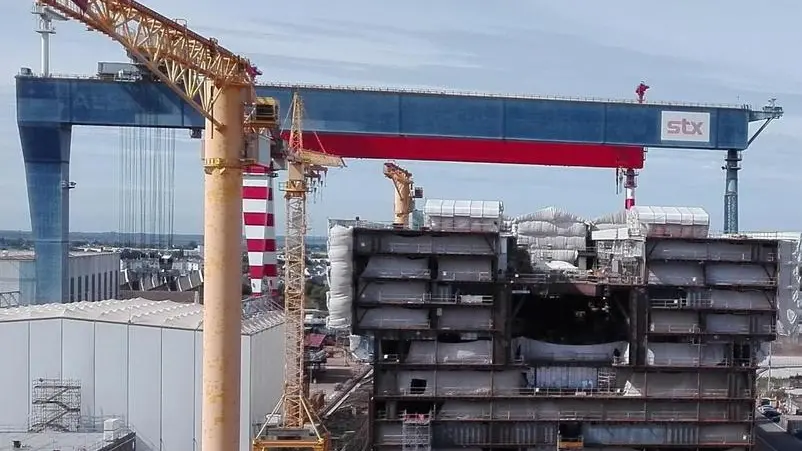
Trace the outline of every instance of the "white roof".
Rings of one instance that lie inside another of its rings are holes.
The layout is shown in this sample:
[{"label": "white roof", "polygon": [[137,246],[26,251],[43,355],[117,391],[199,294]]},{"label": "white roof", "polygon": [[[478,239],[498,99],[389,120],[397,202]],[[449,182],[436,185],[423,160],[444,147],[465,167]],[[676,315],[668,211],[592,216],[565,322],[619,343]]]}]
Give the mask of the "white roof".
[{"label": "white roof", "polygon": [[502,202],[498,201],[457,200],[449,200],[427,199],[424,206],[424,213],[429,216],[446,217],[494,218],[500,218],[503,212],[503,207]]},{"label": "white roof", "polygon": [[631,214],[636,216],[639,222],[647,224],[667,224],[693,226],[708,226],[710,222],[709,214],[702,208],[696,207],[671,207],[649,206],[633,206],[629,211]]},{"label": "white roof", "polygon": [[[85,301],[72,303],[33,305],[0,309],[0,323],[9,322],[54,319],[67,319],[124,324],[132,324],[175,329],[202,330],[203,306],[199,304],[168,301],[154,301],[141,298],[124,300],[109,300],[94,302]],[[284,313],[279,311],[258,312],[242,322],[242,335],[251,335],[276,326],[284,322]]]},{"label": "white roof", "polygon": [[[0,253],[0,260],[23,260],[21,261],[31,260],[31,261],[35,259],[35,255],[34,251],[26,250],[2,250]],[[73,251],[69,253],[69,257],[73,258],[76,257],[97,256],[102,255],[114,255],[114,252],[93,252]]]}]

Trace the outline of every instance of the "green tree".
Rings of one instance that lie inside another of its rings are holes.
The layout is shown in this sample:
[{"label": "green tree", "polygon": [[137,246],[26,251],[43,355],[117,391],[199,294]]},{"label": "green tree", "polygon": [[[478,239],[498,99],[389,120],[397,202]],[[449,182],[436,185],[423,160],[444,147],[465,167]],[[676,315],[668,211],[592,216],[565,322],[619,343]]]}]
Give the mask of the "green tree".
[{"label": "green tree", "polygon": [[307,281],[305,286],[306,296],[306,307],[323,310],[327,310],[326,303],[326,295],[329,289],[325,284],[318,284],[311,281]]}]

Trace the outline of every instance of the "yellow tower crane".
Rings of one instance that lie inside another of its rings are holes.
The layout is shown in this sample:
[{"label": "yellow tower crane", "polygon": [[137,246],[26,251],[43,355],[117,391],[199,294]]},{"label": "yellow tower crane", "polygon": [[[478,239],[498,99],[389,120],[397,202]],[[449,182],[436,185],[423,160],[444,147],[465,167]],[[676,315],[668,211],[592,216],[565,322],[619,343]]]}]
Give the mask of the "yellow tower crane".
[{"label": "yellow tower crane", "polygon": [[239,448],[240,428],[240,367],[241,301],[240,272],[242,224],[242,167],[265,162],[254,133],[267,133],[274,139],[278,137],[278,103],[270,98],[257,99],[254,90],[255,77],[261,74],[248,60],[219,45],[216,39],[200,36],[182,23],[171,20],[133,0],[36,0],[39,5],[49,7],[67,17],[85,24],[89,29],[105,34],[125,48],[129,56],[147,67],[151,73],[206,119],[202,162],[204,170],[204,274],[202,444],[203,451],[228,451]]},{"label": "yellow tower crane", "polygon": [[412,173],[391,162],[385,162],[383,171],[384,175],[392,181],[395,189],[394,208],[394,216],[393,225],[397,227],[409,227],[409,217],[414,209],[414,199],[422,197],[422,190],[419,188],[415,190]]},{"label": "yellow tower crane", "polygon": [[253,451],[267,451],[281,448],[308,449],[316,451],[327,451],[329,443],[329,437],[310,404],[304,369],[305,345],[304,326],[306,297],[305,290],[307,214],[306,209],[308,194],[321,179],[329,167],[345,167],[342,157],[305,149],[303,143],[303,122],[304,110],[302,100],[296,92],[292,95],[292,122],[286,155],[288,166],[288,180],[279,187],[285,192],[286,206],[285,265],[284,296],[286,318],[285,327],[286,331],[284,389],[282,398],[253,441]]}]

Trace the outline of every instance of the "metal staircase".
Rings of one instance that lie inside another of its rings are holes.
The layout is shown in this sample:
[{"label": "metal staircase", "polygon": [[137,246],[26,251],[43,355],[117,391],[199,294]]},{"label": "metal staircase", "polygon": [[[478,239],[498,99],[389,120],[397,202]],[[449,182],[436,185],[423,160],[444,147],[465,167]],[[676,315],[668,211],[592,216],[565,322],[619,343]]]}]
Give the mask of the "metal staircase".
[{"label": "metal staircase", "polygon": [[76,380],[46,379],[40,379],[33,380],[32,387],[32,407],[29,428],[31,432],[53,431],[68,432],[75,432],[79,429],[81,417],[81,382]]},{"label": "metal staircase", "polygon": [[402,418],[402,434],[401,438],[402,446],[402,451],[431,451],[432,438],[431,435],[431,416],[428,414],[408,414],[404,412]]}]

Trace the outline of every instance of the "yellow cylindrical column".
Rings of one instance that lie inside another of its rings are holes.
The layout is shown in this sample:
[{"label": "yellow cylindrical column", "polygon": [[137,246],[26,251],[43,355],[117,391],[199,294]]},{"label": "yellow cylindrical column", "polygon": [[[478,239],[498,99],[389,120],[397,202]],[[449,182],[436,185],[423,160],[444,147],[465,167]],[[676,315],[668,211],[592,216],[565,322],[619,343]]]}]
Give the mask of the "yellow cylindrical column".
[{"label": "yellow cylindrical column", "polygon": [[409,217],[411,197],[410,188],[410,184],[404,181],[394,180],[393,182],[395,186],[394,209],[394,224],[406,227],[409,225]]},{"label": "yellow cylindrical column", "polygon": [[243,144],[243,121],[244,111],[241,88],[230,87],[221,92],[214,105],[214,118],[224,124],[224,129],[218,129],[207,119],[204,152],[204,267],[203,364],[202,451],[226,451],[239,450],[240,426],[241,314],[242,171],[240,161]]}]

